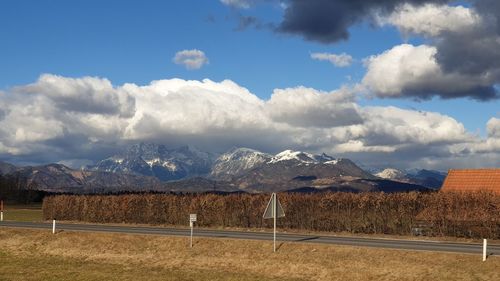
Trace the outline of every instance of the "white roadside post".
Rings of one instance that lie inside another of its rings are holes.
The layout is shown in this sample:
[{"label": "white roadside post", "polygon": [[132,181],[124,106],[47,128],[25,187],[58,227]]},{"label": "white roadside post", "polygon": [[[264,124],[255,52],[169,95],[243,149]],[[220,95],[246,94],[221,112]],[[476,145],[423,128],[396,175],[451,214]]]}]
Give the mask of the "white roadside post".
[{"label": "white roadside post", "polygon": [[487,257],[487,239],[483,239],[483,262],[486,261]]},{"label": "white roadside post", "polygon": [[277,218],[280,217],[284,217],[285,215],[284,211],[277,197],[276,193],[272,193],[271,199],[270,200],[264,212],[263,217],[264,219],[268,219],[273,218],[274,231],[273,234],[273,251],[276,252],[276,226]]},{"label": "white roadside post", "polygon": [[55,234],[56,230],[56,220],[54,217],[53,222],[52,229],[52,233]]},{"label": "white roadside post", "polygon": [[197,214],[190,214],[190,228],[191,232],[190,239],[190,246],[192,249],[193,245],[193,234],[194,222],[198,221],[197,220]]},{"label": "white roadside post", "polygon": [[0,203],[0,221],[3,221],[3,200],[1,200]]}]

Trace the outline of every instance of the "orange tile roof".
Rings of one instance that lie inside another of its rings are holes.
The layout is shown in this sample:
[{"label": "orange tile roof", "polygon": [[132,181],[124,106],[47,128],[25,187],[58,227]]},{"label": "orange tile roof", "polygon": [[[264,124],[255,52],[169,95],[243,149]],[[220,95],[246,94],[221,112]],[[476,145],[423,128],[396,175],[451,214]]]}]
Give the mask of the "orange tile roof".
[{"label": "orange tile roof", "polygon": [[442,186],[441,191],[479,191],[483,190],[488,191],[492,191],[500,193],[500,168],[496,169],[479,169],[449,170],[448,174]]}]

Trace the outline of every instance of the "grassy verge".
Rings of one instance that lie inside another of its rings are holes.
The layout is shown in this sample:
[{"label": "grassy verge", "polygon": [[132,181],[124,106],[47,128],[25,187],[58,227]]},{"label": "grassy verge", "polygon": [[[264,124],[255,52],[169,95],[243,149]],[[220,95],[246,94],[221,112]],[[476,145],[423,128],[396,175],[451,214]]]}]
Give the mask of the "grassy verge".
[{"label": "grassy verge", "polygon": [[30,222],[37,221],[42,221],[43,215],[42,216],[41,203],[36,205],[6,205],[4,211],[4,220],[9,221],[26,221]]},{"label": "grassy verge", "polygon": [[195,238],[194,248],[189,248],[187,238],[94,233],[60,232],[55,235],[43,231],[0,228],[0,280],[200,280],[500,280],[500,258],[491,258],[486,262],[481,262],[480,255],[469,255],[362,248],[326,245],[294,243],[281,244],[278,253],[272,253],[272,242],[222,239]]}]

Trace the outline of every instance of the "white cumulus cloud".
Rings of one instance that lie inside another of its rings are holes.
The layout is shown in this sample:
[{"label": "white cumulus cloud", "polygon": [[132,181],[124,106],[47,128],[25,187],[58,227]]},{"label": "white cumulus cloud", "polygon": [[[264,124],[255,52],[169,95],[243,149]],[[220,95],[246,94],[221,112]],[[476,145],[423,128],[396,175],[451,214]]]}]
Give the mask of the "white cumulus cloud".
[{"label": "white cumulus cloud", "polygon": [[404,44],[396,46],[380,54],[370,57],[367,61],[367,71],[363,82],[372,93],[380,97],[388,97],[426,99],[436,96],[444,99],[465,97],[482,101],[492,100],[500,98],[500,92],[496,86],[500,81],[500,31],[498,24],[498,13],[500,6],[497,1],[478,1],[469,7],[438,4],[413,5],[408,3],[397,6],[395,10],[388,14],[378,13],[377,18],[380,25],[391,25],[397,27],[403,35],[407,37],[411,36],[424,37],[426,43],[419,46]]},{"label": "white cumulus cloud", "polygon": [[388,24],[396,26],[402,33],[409,34],[417,34],[435,37],[444,32],[461,32],[475,28],[481,25],[483,19],[475,10],[461,6],[453,6],[432,4],[428,4],[416,6],[411,4],[405,3],[397,8],[394,12],[387,16],[383,16],[379,17],[379,23],[383,25]]},{"label": "white cumulus cloud", "polygon": [[199,69],[204,66],[204,65],[209,63],[209,61],[207,57],[203,51],[197,49],[193,49],[191,50],[186,50],[178,51],[175,55],[173,59],[174,63],[185,66],[187,69],[192,70]]},{"label": "white cumulus cloud", "polygon": [[316,60],[325,61],[329,61],[329,62],[337,67],[346,67],[351,65],[353,61],[353,57],[345,53],[338,54],[326,53],[311,53],[311,58]]},{"label": "white cumulus cloud", "polygon": [[112,115],[117,113],[128,116],[134,113],[134,99],[128,95],[118,93],[113,87],[109,80],[94,77],[70,78],[54,75],[44,74],[34,83],[24,86],[19,87],[15,90],[25,96],[21,98],[32,98],[43,97],[50,100],[57,108],[69,111]]},{"label": "white cumulus cloud", "polygon": [[360,115],[358,107],[353,100],[353,93],[346,89],[329,92],[323,92],[311,88],[299,87],[294,88],[280,89],[275,89],[270,99],[266,104],[266,108],[269,115],[274,121],[287,123],[295,126],[310,127],[335,127],[356,124],[363,122]]},{"label": "white cumulus cloud", "polygon": [[254,0],[221,0],[219,1],[225,5],[238,8],[242,8],[247,9],[251,6],[253,1],[256,1]]},{"label": "white cumulus cloud", "polygon": [[134,97],[111,84],[109,80],[93,77],[71,78],[45,74],[34,83],[28,85],[16,87],[0,96],[3,101],[0,105],[4,114],[0,121],[0,154],[22,157],[26,156],[31,161],[41,161],[45,159],[62,160],[67,156],[84,155],[90,150],[96,151],[92,145],[101,141],[114,142],[119,141],[127,124],[126,120],[135,115],[136,106]]},{"label": "white cumulus cloud", "polygon": [[[365,60],[367,71],[362,82],[371,92],[380,97],[412,97],[418,99],[428,99],[436,95],[446,98],[451,98],[473,96],[473,92],[479,92],[484,88],[486,88],[494,81],[492,75],[467,75],[457,72],[445,72],[437,60],[437,48],[433,46],[425,45],[416,46],[408,44],[402,44],[394,47],[378,55],[375,55]],[[481,99],[480,92],[477,98]]]},{"label": "white cumulus cloud", "polygon": [[498,118],[492,118],[488,121],[487,126],[488,137],[489,136],[493,138],[499,138],[500,140],[500,119]]},{"label": "white cumulus cloud", "polygon": [[404,167],[418,163],[429,168],[445,168],[445,163],[466,163],[471,158],[498,165],[500,151],[499,118],[493,118],[487,123],[488,138],[481,138],[467,131],[459,121],[440,113],[411,110],[394,107],[369,107],[358,105],[350,88],[327,92],[301,86],[283,89],[275,89],[269,100],[262,100],[245,88],[228,79],[223,81],[170,79],[154,81],[146,85],[126,84],[114,86],[107,79],[91,77],[71,78],[45,74],[32,84],[19,86],[0,93],[0,160],[39,163],[53,162],[70,163],[86,163],[90,160],[100,160],[129,144],[141,141],[162,143],[172,147],[188,144],[213,152],[222,152],[234,146],[250,147],[273,153],[286,149],[297,149],[315,152],[326,152],[336,156],[348,157],[369,165],[380,165],[390,163]]}]

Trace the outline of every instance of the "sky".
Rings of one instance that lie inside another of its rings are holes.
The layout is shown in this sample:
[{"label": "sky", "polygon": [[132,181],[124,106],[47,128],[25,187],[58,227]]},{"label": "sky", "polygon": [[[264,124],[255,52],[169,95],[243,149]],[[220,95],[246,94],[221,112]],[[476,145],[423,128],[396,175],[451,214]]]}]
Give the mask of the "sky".
[{"label": "sky", "polygon": [[493,0],[456,1],[436,0],[264,0],[80,1],[48,0],[42,1],[6,0],[0,3],[0,160],[21,165],[57,162],[76,167],[93,163],[110,156],[137,142],[157,142],[173,148],[187,144],[209,152],[221,153],[233,147],[248,147],[271,153],[290,149],[350,158],[366,167],[422,168],[444,170],[455,168],[500,167],[500,2]]}]

